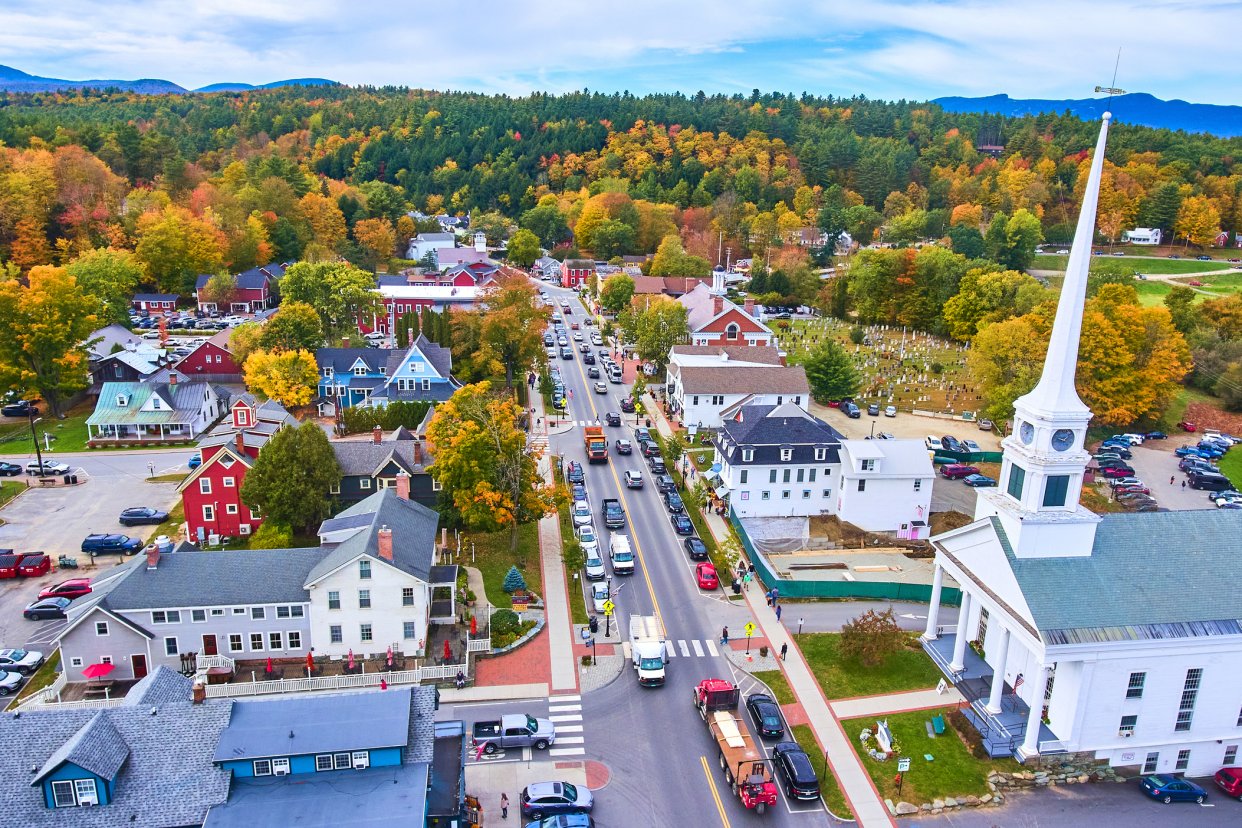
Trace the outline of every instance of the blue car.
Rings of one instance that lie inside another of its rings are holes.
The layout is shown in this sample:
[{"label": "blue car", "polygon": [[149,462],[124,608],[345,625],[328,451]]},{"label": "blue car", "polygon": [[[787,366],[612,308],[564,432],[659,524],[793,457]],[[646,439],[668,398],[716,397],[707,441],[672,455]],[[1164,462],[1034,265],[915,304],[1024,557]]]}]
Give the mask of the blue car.
[{"label": "blue car", "polygon": [[1174,801],[1193,801],[1201,804],[1206,801],[1207,795],[1204,789],[1187,779],[1174,777],[1160,774],[1142,778],[1141,786],[1143,791],[1158,800],[1168,804]]},{"label": "blue car", "polygon": [[1182,457],[1190,456],[1203,457],[1206,454],[1196,447],[1188,446],[1183,446],[1175,450],[1175,456]]},{"label": "blue car", "polygon": [[996,479],[980,474],[973,474],[966,477],[963,482],[967,485],[973,487],[995,487],[997,483]]},{"label": "blue car", "polygon": [[188,463],[188,469],[193,470],[200,466],[202,462],[201,454],[194,454],[190,459]]}]

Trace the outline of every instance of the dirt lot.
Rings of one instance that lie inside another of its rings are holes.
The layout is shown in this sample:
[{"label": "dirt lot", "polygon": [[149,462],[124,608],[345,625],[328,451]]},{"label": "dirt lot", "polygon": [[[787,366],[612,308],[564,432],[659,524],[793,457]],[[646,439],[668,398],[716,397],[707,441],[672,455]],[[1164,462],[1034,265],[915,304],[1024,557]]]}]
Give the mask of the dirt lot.
[{"label": "dirt lot", "polygon": [[873,425],[875,433],[888,433],[900,439],[914,439],[923,440],[929,435],[941,436],[950,435],[962,440],[973,439],[985,451],[1000,451],[1000,434],[996,431],[989,432],[981,431],[974,422],[916,416],[904,411],[892,418],[884,416],[872,417],[865,413],[857,420],[849,418],[839,410],[811,402],[810,412],[826,422],[850,439],[863,439],[871,434]]}]

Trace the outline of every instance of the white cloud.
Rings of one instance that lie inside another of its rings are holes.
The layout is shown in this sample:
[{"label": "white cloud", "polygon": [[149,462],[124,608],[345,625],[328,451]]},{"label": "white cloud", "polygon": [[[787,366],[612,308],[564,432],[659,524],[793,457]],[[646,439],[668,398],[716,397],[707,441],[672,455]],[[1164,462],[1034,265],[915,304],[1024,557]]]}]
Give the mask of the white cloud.
[{"label": "white cloud", "polygon": [[1118,86],[1170,98],[1232,104],[1238,95],[1237,73],[1219,71],[1235,48],[1236,2],[1169,3],[1075,2],[972,2],[795,0],[778,5],[728,0],[633,0],[624,4],[538,0],[520,4],[485,0],[465,5],[421,4],[408,7],[355,0],[118,0],[7,1],[0,28],[0,62],[35,74],[73,78],[166,78],[189,88],[220,81],[267,82],[287,77],[322,76],[353,84],[390,84],[524,94],[536,88],[558,91],[585,87],[634,91],[787,89],[791,83],[812,93],[912,98],[1005,92],[1016,97],[1088,97],[1093,87],[1110,83],[1117,44],[1124,45]]}]

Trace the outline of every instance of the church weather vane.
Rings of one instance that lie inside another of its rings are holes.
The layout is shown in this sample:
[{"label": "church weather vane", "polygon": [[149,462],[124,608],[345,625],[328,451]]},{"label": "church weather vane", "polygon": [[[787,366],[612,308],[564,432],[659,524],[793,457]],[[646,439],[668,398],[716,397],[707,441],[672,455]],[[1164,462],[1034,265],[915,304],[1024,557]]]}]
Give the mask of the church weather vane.
[{"label": "church weather vane", "polygon": [[1119,65],[1121,49],[1119,48],[1114,70],[1113,85],[1109,87],[1095,86],[1095,93],[1105,93],[1109,95],[1110,104],[1112,96],[1128,94],[1123,90],[1116,87],[1116,81]]}]

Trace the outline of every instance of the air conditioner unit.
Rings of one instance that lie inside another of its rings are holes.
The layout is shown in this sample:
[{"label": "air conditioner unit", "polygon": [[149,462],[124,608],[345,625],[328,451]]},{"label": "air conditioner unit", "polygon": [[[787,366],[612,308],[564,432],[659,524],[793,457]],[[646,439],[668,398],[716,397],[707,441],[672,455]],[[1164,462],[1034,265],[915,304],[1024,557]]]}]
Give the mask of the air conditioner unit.
[{"label": "air conditioner unit", "polygon": [[356,769],[364,769],[369,767],[369,756],[359,756],[355,755],[353,762],[353,767]]},{"label": "air conditioner unit", "polygon": [[284,768],[280,768],[273,771],[274,776],[283,776],[289,773],[288,769]]},{"label": "air conditioner unit", "polygon": [[95,792],[84,793],[83,791],[78,793],[80,806],[98,805],[98,800]]},{"label": "air conditioner unit", "polygon": [[251,524],[240,524],[239,530],[241,535],[246,536],[251,534]]}]

